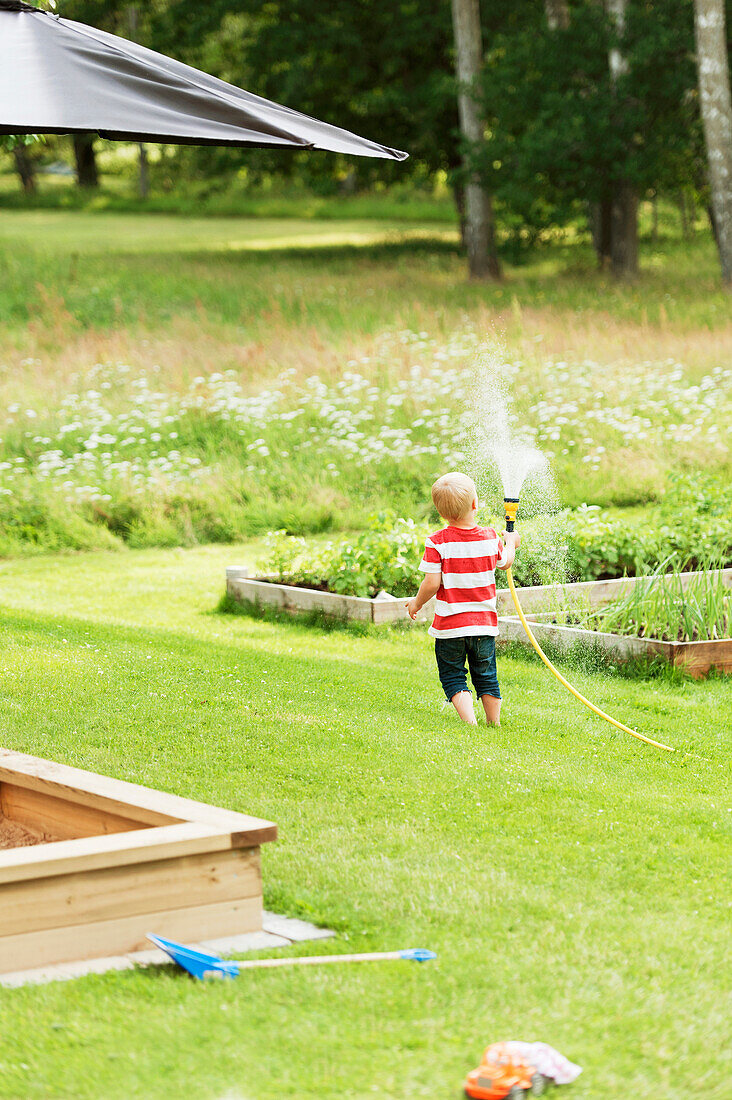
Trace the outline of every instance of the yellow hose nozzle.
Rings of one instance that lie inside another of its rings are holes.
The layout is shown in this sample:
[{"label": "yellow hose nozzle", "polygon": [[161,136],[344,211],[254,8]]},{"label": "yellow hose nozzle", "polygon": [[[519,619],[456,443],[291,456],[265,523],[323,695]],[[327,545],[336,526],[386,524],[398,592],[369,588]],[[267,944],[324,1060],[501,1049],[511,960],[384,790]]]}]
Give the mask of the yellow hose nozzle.
[{"label": "yellow hose nozzle", "polygon": [[518,498],[510,498],[504,497],[504,507],[506,526],[506,530],[509,532],[513,532],[516,519],[519,500]]}]

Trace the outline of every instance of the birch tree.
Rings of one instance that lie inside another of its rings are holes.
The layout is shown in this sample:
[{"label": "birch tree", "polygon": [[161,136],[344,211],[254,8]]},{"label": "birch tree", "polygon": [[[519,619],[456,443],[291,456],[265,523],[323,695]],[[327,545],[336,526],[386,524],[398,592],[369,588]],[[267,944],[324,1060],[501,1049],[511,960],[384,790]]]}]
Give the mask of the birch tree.
[{"label": "birch tree", "polygon": [[695,29],[701,112],[707,155],[712,214],[724,285],[732,290],[732,104],[726,31],[724,0],[694,0]]},{"label": "birch tree", "polygon": [[570,19],[568,0],[545,0],[545,11],[547,23],[550,30],[565,30],[569,29]]},{"label": "birch tree", "polygon": [[[638,200],[636,190],[627,179],[620,177],[614,181],[612,197],[610,253],[611,267],[613,274],[620,277],[636,275],[638,271]],[[618,85],[628,73],[628,63],[620,45],[626,29],[627,0],[605,0],[607,13],[612,23],[616,36],[616,41],[610,48],[608,56],[611,84],[616,101],[616,110],[622,110],[622,103],[618,95]]]},{"label": "birch tree", "polygon": [[[141,142],[138,145],[138,163],[139,167],[138,178],[138,189],[140,198],[144,200],[148,198],[149,190],[149,179],[147,149],[145,144]],[[140,41],[139,32],[138,7],[132,3],[128,9],[129,38],[136,42]]]},{"label": "birch tree", "polygon": [[479,0],[452,0],[452,9],[458,88],[458,108],[461,134],[465,143],[464,166],[467,179],[465,186],[465,232],[470,276],[474,278],[500,278],[501,272],[496,250],[492,200],[471,163],[473,150],[485,141],[485,126],[480,108],[478,83],[482,66],[482,41]]}]

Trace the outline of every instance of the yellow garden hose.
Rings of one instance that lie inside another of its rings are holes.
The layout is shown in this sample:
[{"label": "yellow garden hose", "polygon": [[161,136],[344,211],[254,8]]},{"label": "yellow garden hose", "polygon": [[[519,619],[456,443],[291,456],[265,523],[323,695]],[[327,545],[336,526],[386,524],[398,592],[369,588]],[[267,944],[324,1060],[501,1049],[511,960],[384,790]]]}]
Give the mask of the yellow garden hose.
[{"label": "yellow garden hose", "polygon": [[669,752],[676,752],[674,748],[644,736],[615,720],[592,703],[573,687],[561,674],[544,653],[538,643],[524,614],[519,601],[513,579],[511,567],[506,570],[508,584],[517,614],[532,645],[541,659],[558,680],[562,684],[581,702],[596,714],[617,728],[646,743]]}]

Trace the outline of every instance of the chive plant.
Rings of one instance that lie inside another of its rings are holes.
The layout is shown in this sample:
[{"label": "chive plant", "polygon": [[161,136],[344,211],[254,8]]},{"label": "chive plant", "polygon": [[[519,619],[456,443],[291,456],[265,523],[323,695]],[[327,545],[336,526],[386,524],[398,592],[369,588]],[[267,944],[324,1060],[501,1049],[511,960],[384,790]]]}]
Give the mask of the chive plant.
[{"label": "chive plant", "polygon": [[666,558],[652,575],[639,579],[623,597],[587,615],[581,625],[600,631],[673,641],[715,640],[730,637],[731,617],[730,589],[725,586],[723,574],[712,562],[684,582],[679,572],[665,573],[670,560]]}]

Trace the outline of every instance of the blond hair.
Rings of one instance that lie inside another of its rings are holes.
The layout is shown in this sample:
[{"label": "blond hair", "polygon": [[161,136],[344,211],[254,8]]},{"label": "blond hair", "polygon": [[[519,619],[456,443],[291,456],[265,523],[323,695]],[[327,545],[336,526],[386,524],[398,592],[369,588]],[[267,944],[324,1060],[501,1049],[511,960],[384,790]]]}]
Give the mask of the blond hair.
[{"label": "blond hair", "polygon": [[440,516],[447,520],[458,520],[464,517],[471,510],[474,499],[478,498],[474,481],[466,475],[459,472],[448,472],[440,477],[433,485],[431,491],[433,502]]}]

